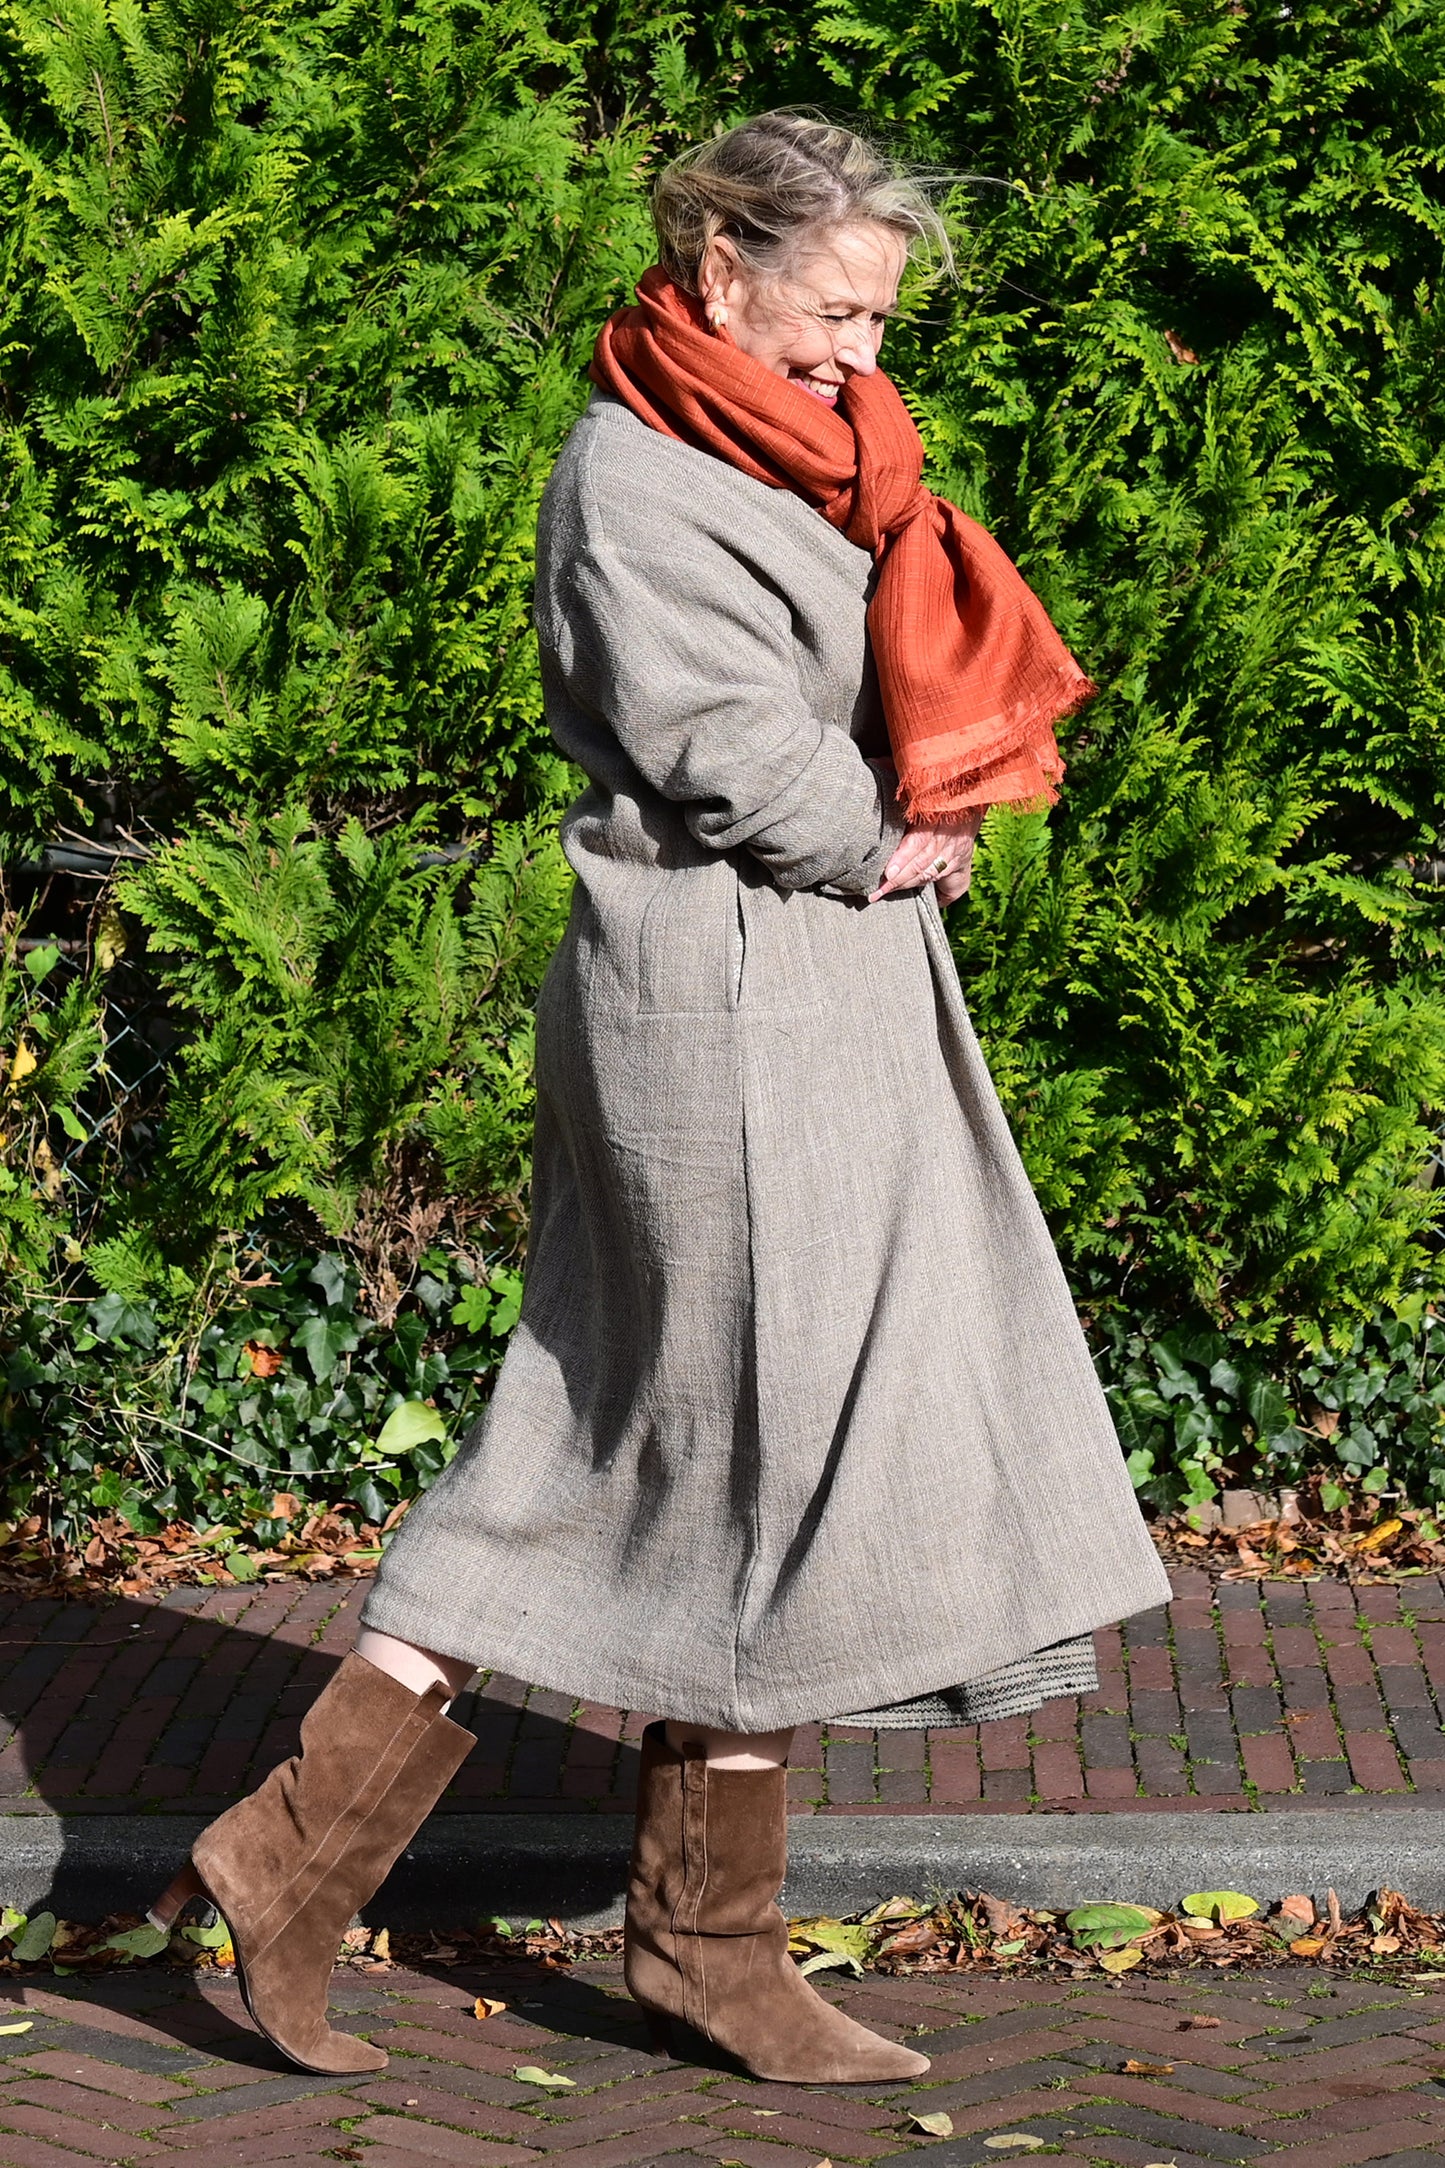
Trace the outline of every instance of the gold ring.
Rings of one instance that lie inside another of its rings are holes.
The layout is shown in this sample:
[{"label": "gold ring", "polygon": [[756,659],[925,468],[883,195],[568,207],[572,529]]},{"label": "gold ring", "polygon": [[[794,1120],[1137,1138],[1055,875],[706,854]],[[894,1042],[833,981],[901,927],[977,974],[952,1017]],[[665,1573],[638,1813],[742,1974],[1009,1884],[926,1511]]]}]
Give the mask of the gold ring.
[{"label": "gold ring", "polygon": [[946,856],[940,856],[934,860],[931,870],[935,876],[939,876],[948,871],[949,861]]}]

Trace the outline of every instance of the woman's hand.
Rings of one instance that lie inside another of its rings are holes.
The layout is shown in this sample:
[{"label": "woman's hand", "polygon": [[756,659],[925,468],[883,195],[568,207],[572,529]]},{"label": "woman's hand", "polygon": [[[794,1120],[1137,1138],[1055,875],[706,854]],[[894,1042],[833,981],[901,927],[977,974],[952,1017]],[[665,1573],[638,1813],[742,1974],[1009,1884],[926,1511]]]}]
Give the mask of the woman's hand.
[{"label": "woman's hand", "polygon": [[972,807],[947,826],[909,828],[885,869],[884,880],[868,899],[873,902],[891,893],[935,885],[939,906],[947,906],[965,893],[970,885],[973,851],[985,809]]}]

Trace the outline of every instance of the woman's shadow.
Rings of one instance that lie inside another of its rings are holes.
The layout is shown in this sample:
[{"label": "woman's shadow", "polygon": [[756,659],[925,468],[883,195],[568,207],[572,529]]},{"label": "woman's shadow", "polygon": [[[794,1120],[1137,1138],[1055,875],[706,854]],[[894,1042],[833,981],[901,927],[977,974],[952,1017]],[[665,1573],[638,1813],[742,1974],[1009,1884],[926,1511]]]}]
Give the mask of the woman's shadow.
[{"label": "woman's shadow", "polygon": [[[0,1596],[0,1898],[24,1911],[86,1921],[145,1910],[182,1861],[198,1831],[296,1749],[301,1719],[349,1647],[365,1584],[173,1589],[158,1603],[122,1597]],[[448,1792],[361,1917],[370,1925],[468,1928],[499,1915],[512,1921],[557,1914],[578,1925],[602,1925],[620,1917],[637,1773],[636,1726],[607,1711],[493,1676],[459,1695],[450,1711],[478,1740]],[[579,2013],[589,2037],[612,2038],[596,2026],[624,2026],[618,2045],[636,2044],[609,1996],[582,1983],[564,1992],[539,1970],[539,1999]],[[271,2067],[273,2051],[232,2025],[223,2053]],[[188,2007],[203,2032],[221,2016],[194,1994]],[[365,1987],[346,1972],[336,1977],[344,2001]],[[67,2000],[84,2001],[85,1978],[62,1981]]]}]

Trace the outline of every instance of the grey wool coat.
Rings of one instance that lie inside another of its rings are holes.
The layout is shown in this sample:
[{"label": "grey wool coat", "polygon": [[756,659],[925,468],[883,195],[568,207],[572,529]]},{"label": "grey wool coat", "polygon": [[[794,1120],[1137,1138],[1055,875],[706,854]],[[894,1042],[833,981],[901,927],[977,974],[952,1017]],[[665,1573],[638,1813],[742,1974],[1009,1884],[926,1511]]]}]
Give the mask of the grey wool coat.
[{"label": "grey wool coat", "polygon": [[1051,1243],[977,1047],[932,891],[866,903],[901,828],[867,755],[887,753],[863,623],[872,560],[799,499],[649,429],[619,403],[597,395],[564,446],[542,506],[536,611],[550,727],[592,782],[564,819],[564,848],[577,877],[570,922],[539,997],[534,1215],[522,1312],[485,1419],[396,1533],[364,1612],[369,1625],[579,1697],[742,1731],[878,1709],[974,1681],[1038,1678],[1030,1703],[1077,1683],[1067,1643],[1168,1596]]}]

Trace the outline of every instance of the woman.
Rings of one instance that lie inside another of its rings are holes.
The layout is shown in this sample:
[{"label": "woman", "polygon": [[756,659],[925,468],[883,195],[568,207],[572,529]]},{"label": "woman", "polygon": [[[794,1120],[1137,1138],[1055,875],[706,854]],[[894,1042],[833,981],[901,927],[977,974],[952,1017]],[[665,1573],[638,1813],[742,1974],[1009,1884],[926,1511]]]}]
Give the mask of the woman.
[{"label": "woman", "polygon": [[947,1724],[1018,1712],[1092,1684],[1090,1630],[1167,1596],[1052,1248],[969,1028],[937,909],[963,893],[983,808],[1048,798],[1060,771],[1051,726],[1090,689],[1035,599],[988,536],[922,487],[919,437],[876,360],[910,245],[937,232],[928,202],[847,130],[775,113],[709,142],[664,173],[655,197],[660,263],[597,341],[592,402],[562,451],[542,509],[536,606],[548,720],[590,782],[562,831],[577,883],[570,923],[539,1000],[537,1174],[525,1304],[486,1421],[400,1528],[365,1607],[358,1643],[305,1721],[302,1754],[206,1831],[154,1918],[204,1892],[229,1919],[254,2017],[293,2060],[322,2071],[379,2067],[380,2052],[325,2025],[326,1982],[339,1937],[444,1787],[472,1741],[443,1711],[477,1665],[496,1666],[581,1697],[669,1714],[645,1734],[627,1920],[627,1985],[661,2027],[682,2018],[759,2075],[807,2083],[908,2078],[927,2063],[824,2003],[790,1962],[781,1912],[787,1743],[801,1720]]}]

